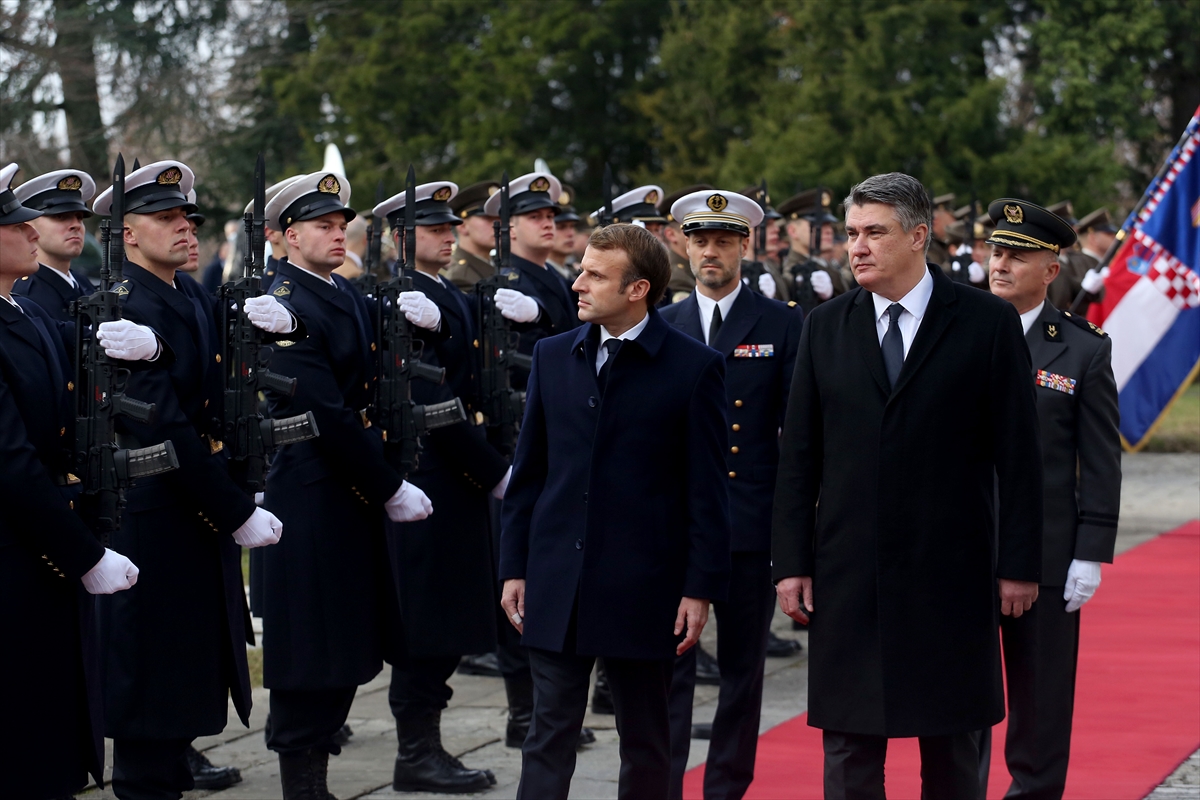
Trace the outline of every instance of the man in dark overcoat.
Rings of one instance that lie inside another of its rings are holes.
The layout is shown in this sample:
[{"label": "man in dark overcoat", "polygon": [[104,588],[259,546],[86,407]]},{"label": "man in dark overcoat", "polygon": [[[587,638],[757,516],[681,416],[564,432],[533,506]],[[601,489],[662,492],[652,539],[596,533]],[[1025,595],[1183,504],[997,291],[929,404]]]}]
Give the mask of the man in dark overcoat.
[{"label": "man in dark overcoat", "polygon": [[[899,172],[859,183],[845,201],[851,265],[859,287],[815,308],[804,325],[784,429],[773,519],[773,571],[782,610],[810,625],[809,724],[824,730],[826,797],[884,797],[883,765],[889,737],[920,737],[923,795],[930,799],[971,797],[977,788],[977,731],[1003,718],[998,626],[1000,614],[1018,616],[1032,607],[1041,573],[1042,473],[1030,364],[1016,310],[999,298],[952,282],[925,260],[933,209],[921,183]],[[947,397],[970,415],[944,413]]]},{"label": "man in dark overcoat", "polygon": [[723,356],[666,324],[654,307],[667,288],[670,269],[665,247],[644,228],[619,223],[593,232],[574,286],[586,327],[541,341],[535,348],[525,414],[503,511],[500,576],[505,581],[502,605],[528,648],[535,689],[533,721],[524,745],[519,797],[546,799],[567,797],[595,658],[604,657],[613,694],[622,758],[618,792],[621,797],[665,797],[670,783],[668,693],[675,656],[694,646],[706,621],[710,601],[725,599],[729,574],[729,537]]},{"label": "man in dark overcoat", "polygon": [[[802,326],[802,313],[794,302],[788,305],[753,291],[742,283],[741,262],[749,248],[751,231],[765,216],[757,203],[739,193],[704,189],[679,199],[671,210],[671,217],[681,220],[697,288],[690,296],[661,310],[663,319],[725,357],[729,447],[727,453],[732,533],[731,577],[728,600],[713,604],[718,620],[718,656],[721,690],[712,729],[704,782],[706,797],[740,798],[753,780],[768,634],[774,609],[770,561],[771,508],[779,450],[778,444]],[[691,649],[677,658],[671,693],[672,763],[671,797],[681,799],[692,730],[691,724],[697,660]],[[711,206],[723,207],[724,213],[715,215]]]}]

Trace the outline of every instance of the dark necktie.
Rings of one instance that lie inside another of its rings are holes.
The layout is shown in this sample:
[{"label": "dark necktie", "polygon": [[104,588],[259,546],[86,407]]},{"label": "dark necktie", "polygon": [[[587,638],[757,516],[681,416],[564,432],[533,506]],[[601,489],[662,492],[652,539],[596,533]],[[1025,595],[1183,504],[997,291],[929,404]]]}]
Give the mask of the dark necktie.
[{"label": "dark necktie", "polygon": [[723,321],[719,304],[714,307],[713,315],[710,324],[708,335],[708,345],[715,348],[715,341]]},{"label": "dark necktie", "polygon": [[605,342],[604,347],[607,351],[608,355],[601,367],[597,376],[597,383],[602,394],[605,391],[611,367],[624,340],[619,338],[611,338]]},{"label": "dark necktie", "polygon": [[899,303],[893,303],[886,309],[890,319],[889,326],[882,340],[881,345],[882,354],[890,385],[894,388],[904,362],[904,349],[902,337],[898,324],[899,318],[904,309]]}]

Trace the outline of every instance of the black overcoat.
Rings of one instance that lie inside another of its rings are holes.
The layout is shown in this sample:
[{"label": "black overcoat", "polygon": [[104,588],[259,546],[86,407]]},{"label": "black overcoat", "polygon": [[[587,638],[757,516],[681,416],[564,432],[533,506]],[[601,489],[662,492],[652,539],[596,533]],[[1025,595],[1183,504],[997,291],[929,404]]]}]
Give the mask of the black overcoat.
[{"label": "black overcoat", "polygon": [[71,269],[71,274],[77,284],[74,288],[62,278],[54,274],[53,268],[41,264],[38,271],[32,275],[24,277],[14,284],[13,294],[29,297],[55,319],[61,321],[67,321],[72,318],[69,307],[71,302],[81,297],[92,294],[97,288],[81,270]]},{"label": "black overcoat", "polygon": [[401,485],[401,478],[385,460],[379,429],[364,427],[363,411],[369,403],[375,379],[370,313],[365,299],[342,277],[334,274],[334,286],[283,260],[270,293],[287,300],[306,326],[308,337],[301,341],[282,340],[273,346],[272,370],[298,380],[294,397],[268,393],[273,416],[285,417],[312,411],[321,434],[317,438],[283,447],[274,458],[266,483],[265,506],[282,520],[285,532],[279,544],[265,550],[261,560],[264,667],[264,685],[269,688],[304,690],[351,687],[367,682],[381,671],[388,644],[387,632],[394,624],[395,602],[383,531],[384,504]]},{"label": "black overcoat", "polygon": [[[889,391],[870,293],[860,287],[816,307],[805,322],[785,423],[773,522],[773,577],[812,576],[815,609],[810,626],[809,721],[817,728],[901,738],[979,730],[1003,719],[996,577],[1037,582],[1041,568],[1042,470],[1029,355],[1017,313],[1007,301],[951,281],[934,266],[932,295],[894,389]],[[993,542],[998,540],[997,567],[993,567]]]},{"label": "black overcoat", "polygon": [[725,600],[731,566],[726,451],[728,447],[723,356],[668,325],[653,308],[647,325],[637,338],[624,344],[611,367],[606,392],[600,393],[595,367],[600,327],[589,323],[577,331],[545,339],[536,346],[512,477],[503,503],[500,577],[526,579],[524,645],[562,652],[575,605],[578,654],[640,659],[672,659],[680,638],[672,633],[681,597]]}]

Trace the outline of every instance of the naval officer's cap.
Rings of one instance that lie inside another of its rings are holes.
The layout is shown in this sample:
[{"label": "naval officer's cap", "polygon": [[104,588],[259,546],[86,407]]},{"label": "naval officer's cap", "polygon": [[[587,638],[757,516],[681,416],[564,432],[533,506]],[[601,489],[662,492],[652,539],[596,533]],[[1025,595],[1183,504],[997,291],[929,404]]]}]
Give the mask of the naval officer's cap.
[{"label": "naval officer's cap", "polygon": [[[658,204],[663,195],[662,187],[655,185],[647,185],[634,188],[612,200],[613,217],[616,222],[627,223],[641,222],[666,224],[669,220],[658,210]],[[603,207],[594,212],[593,217],[599,219],[603,211]]]},{"label": "naval officer's cap", "polygon": [[484,215],[484,205],[488,199],[500,190],[500,182],[492,180],[477,182],[462,189],[450,200],[450,207],[459,218],[464,220],[471,216]]},{"label": "naval officer's cap", "polygon": [[1045,208],[1023,200],[1008,198],[994,200],[988,207],[988,214],[996,228],[987,240],[988,244],[1023,250],[1050,250],[1056,254],[1075,243],[1077,236],[1069,222]]},{"label": "naval officer's cap", "polygon": [[765,215],[758,203],[739,193],[720,190],[701,190],[687,195],[675,201],[671,208],[671,216],[681,222],[683,233],[687,234],[703,230],[726,230],[749,236],[752,229],[762,223]]},{"label": "naval officer's cap", "polygon": [[297,177],[284,185],[275,197],[267,203],[265,215],[268,220],[275,220],[279,230],[284,231],[295,223],[309,220],[340,211],[347,223],[357,215],[355,211],[347,206],[351,193],[350,182],[343,176],[334,172],[322,171]]},{"label": "naval officer's cap", "polygon": [[19,166],[15,163],[11,163],[0,169],[0,225],[13,225],[25,222],[42,216],[42,212],[23,206],[10,187],[11,182],[19,170]]},{"label": "naval officer's cap", "polygon": [[[185,214],[194,213],[198,208],[188,200],[188,193],[193,189],[195,178],[193,171],[180,161],[164,160],[138,168],[125,177],[124,210],[126,214],[149,214],[182,207]],[[114,188],[110,186],[99,195],[93,204],[93,211],[100,216],[110,215]]]},{"label": "naval officer's cap", "polygon": [[[282,231],[278,224],[278,219],[266,215],[266,207],[274,197],[288,185],[294,181],[302,179],[307,176],[293,176],[274,184],[266,188],[264,194],[264,208],[263,212],[266,219],[266,227],[272,230]],[[246,206],[242,214],[253,214],[253,198]]]},{"label": "naval officer's cap", "polygon": [[53,215],[79,212],[88,217],[92,216],[92,212],[87,205],[96,194],[96,182],[85,172],[73,169],[63,169],[44,174],[31,179],[13,190],[16,197],[25,207],[40,211],[44,214]]},{"label": "naval officer's cap", "polygon": [[[461,225],[463,220],[454,213],[450,203],[458,193],[457,183],[445,181],[438,181],[415,186],[414,218],[416,226],[431,226],[444,224]],[[375,206],[371,215],[377,220],[386,217],[392,230],[403,229],[406,203],[406,192],[401,192]]]},{"label": "naval officer's cap", "polygon": [[676,201],[685,196],[703,190],[713,190],[716,188],[711,185],[701,183],[684,187],[662,198],[658,204],[658,212],[670,223],[679,221],[672,216],[671,209]]},{"label": "naval officer's cap", "polygon": [[[555,177],[547,173],[533,172],[519,177],[509,182],[509,212],[511,216],[523,215],[546,208],[557,209],[558,200],[562,193],[562,183]],[[498,191],[485,202],[484,213],[489,216],[499,216],[500,212],[501,197]]]}]

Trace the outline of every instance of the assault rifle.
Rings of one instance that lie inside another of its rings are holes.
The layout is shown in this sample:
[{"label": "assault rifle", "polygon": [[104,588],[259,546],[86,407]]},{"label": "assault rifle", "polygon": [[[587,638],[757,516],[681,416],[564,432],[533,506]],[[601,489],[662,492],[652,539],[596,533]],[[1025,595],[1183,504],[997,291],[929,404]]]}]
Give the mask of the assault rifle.
[{"label": "assault rifle", "polygon": [[435,404],[419,405],[411,399],[411,380],[420,379],[441,385],[446,371],[420,362],[420,346],[415,346],[410,325],[400,307],[399,294],[412,290],[412,280],[404,271],[415,266],[416,238],[415,211],[415,172],[411,164],[407,175],[403,241],[398,257],[396,277],[376,287],[375,296],[376,329],[378,333],[378,377],[373,419],[383,429],[386,459],[406,478],[417,468],[420,448],[419,436],[431,430],[459,423],[467,418],[460,398]]},{"label": "assault rifle", "polygon": [[100,324],[121,319],[120,296],[129,292],[123,284],[123,232],[125,167],[123,157],[119,153],[114,170],[110,218],[101,222],[101,265],[99,290],[72,303],[71,309],[76,321],[75,364],[75,458],[86,506],[102,542],[107,545],[110,534],[119,526],[125,491],[138,478],[170,471],[180,466],[171,441],[136,449],[124,449],[117,446],[116,421],[120,415],[143,424],[153,423],[156,406],[125,396],[125,386],[131,372],[109,356],[99,344],[97,331]]},{"label": "assault rifle", "polygon": [[599,214],[598,227],[606,227],[614,223],[615,217],[612,206],[612,174],[610,165],[606,163],[602,181],[602,191],[604,202]]},{"label": "assault rifle", "polygon": [[244,311],[246,301],[262,294],[265,211],[265,163],[260,152],[255,167],[253,210],[245,215],[244,222],[249,248],[244,258],[241,277],[222,285],[218,291],[223,371],[223,400],[220,424],[221,437],[228,454],[231,475],[247,493],[252,495],[263,488],[270,455],[282,446],[316,437],[319,433],[315,418],[311,412],[284,419],[266,419],[260,410],[259,391],[270,390],[288,396],[294,395],[297,380],[269,371],[271,349],[264,347],[263,332],[253,325]]},{"label": "assault rifle", "polygon": [[755,240],[755,258],[751,260],[744,260],[741,264],[741,274],[744,282],[753,292],[761,294],[759,286],[759,278],[767,272],[765,265],[767,236],[766,231],[768,222],[765,216],[768,204],[767,199],[767,185],[765,177],[755,194],[755,198],[764,214],[764,219],[754,231]]},{"label": "assault rifle", "polygon": [[[511,456],[515,448],[516,434],[524,409],[524,393],[511,388],[509,368],[518,367],[528,370],[532,367],[532,357],[518,352],[518,335],[495,306],[495,293],[520,277],[510,266],[510,216],[508,175],[505,171],[500,190],[500,217],[493,224],[495,241],[494,274],[476,283],[477,305],[477,328],[480,336],[479,405],[490,433],[488,438],[502,455]],[[607,200],[605,207],[611,209],[611,201]]]},{"label": "assault rifle", "polygon": [[[362,267],[362,274],[350,282],[365,297],[373,297],[378,283],[376,272],[382,260],[381,255],[381,243],[383,227],[383,219],[373,218],[371,223],[367,226],[366,236],[368,244],[367,252]],[[377,182],[376,200],[375,205],[377,206],[384,201],[384,187],[382,179]]]}]

